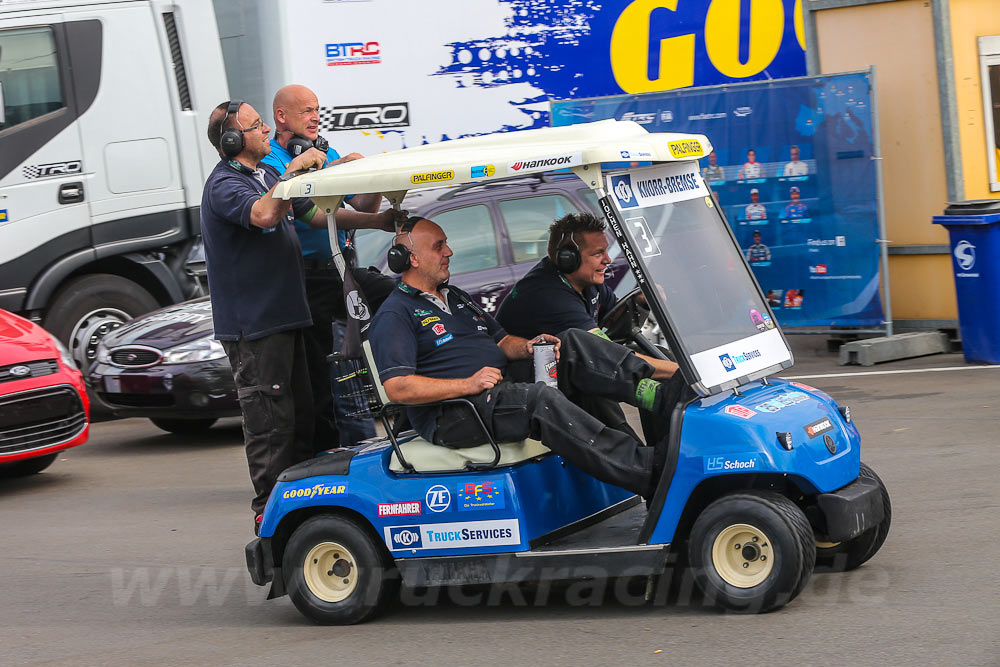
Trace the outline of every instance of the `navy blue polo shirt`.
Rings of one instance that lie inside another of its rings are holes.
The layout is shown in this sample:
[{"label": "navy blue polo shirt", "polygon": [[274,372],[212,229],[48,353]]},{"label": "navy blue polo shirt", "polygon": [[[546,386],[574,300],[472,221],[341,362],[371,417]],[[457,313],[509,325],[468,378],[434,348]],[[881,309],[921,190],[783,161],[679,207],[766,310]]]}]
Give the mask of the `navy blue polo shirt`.
[{"label": "navy blue polo shirt", "polygon": [[293,227],[294,217],[306,217],[315,205],[308,199],[294,198],[285,216],[273,229],[263,229],[250,224],[252,205],[276,183],[280,174],[270,165],[260,165],[264,184],[251,171],[235,162],[223,159],[212,171],[205,184],[200,215],[216,339],[225,341],[254,340],[282,331],[311,326],[311,319],[305,293],[301,248]]},{"label": "navy blue polo shirt", "polygon": [[[322,261],[332,259],[332,253],[329,234],[327,227],[316,228],[303,221],[296,219],[294,223],[295,230],[298,235],[302,250],[302,254],[305,259]],[[263,158],[262,163],[271,165],[281,174],[285,172],[293,157],[275,138],[270,140],[271,152]],[[345,230],[338,229],[338,242],[341,248],[349,247],[348,234]],[[341,158],[334,148],[329,148],[326,155],[328,164]],[[355,195],[346,195],[345,201],[350,199]]]},{"label": "navy blue polo shirt", "polygon": [[[451,314],[422,296],[420,291],[399,280],[397,287],[385,300],[374,317],[369,337],[379,374],[383,383],[388,379],[415,374],[432,378],[453,379],[470,377],[484,367],[494,367],[503,372],[507,365],[507,358],[497,344],[508,334],[492,317],[475,312],[458,295],[455,288],[449,288],[446,298]],[[440,407],[408,409],[410,420],[415,430],[428,440],[432,440]]]},{"label": "navy blue polo shirt", "polygon": [[545,257],[517,282],[513,290],[503,301],[497,313],[497,320],[512,335],[531,338],[541,333],[556,335],[569,328],[591,330],[597,327],[598,316],[612,307],[617,299],[612,289],[605,284],[587,286],[582,293],[577,292],[549,258]]}]

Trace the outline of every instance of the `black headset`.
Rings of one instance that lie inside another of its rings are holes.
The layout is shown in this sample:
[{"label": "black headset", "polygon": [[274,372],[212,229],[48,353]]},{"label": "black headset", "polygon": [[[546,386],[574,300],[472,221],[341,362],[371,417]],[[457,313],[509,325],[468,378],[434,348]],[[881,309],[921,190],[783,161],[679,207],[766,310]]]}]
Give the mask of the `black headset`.
[{"label": "black headset", "polygon": [[232,158],[241,153],[244,147],[244,137],[243,133],[240,129],[232,128],[223,131],[222,128],[225,128],[230,116],[236,114],[244,102],[241,100],[231,100],[228,105],[225,116],[220,127],[220,148],[226,157]]},{"label": "black headset", "polygon": [[320,136],[314,141],[300,135],[293,133],[286,146],[286,149],[293,158],[301,154],[310,148],[315,148],[326,154],[329,148],[329,143],[324,137]]},{"label": "black headset", "polygon": [[[395,273],[403,273],[411,268],[411,248],[401,243],[396,243],[388,250],[387,257],[387,263],[390,270]],[[411,216],[404,222],[396,236],[397,240],[400,236],[406,235],[408,238],[410,233],[417,222],[424,219],[418,216]],[[412,238],[410,242],[412,246]]]},{"label": "black headset", "polygon": [[[579,247],[573,238],[573,232],[564,233],[555,254],[555,263],[558,270],[564,274],[569,274],[574,272],[582,265],[582,256]],[[568,234],[569,243],[565,243]]]}]

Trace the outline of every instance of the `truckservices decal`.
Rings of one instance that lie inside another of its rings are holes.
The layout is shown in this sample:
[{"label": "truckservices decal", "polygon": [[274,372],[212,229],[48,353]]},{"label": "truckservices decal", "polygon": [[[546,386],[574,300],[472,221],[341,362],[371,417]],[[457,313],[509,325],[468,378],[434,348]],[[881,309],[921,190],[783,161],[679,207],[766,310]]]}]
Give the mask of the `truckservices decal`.
[{"label": "truckservices decal", "polygon": [[456,549],[461,548],[519,545],[521,541],[518,522],[515,518],[502,520],[423,524],[385,527],[383,531],[386,544],[392,550]]}]

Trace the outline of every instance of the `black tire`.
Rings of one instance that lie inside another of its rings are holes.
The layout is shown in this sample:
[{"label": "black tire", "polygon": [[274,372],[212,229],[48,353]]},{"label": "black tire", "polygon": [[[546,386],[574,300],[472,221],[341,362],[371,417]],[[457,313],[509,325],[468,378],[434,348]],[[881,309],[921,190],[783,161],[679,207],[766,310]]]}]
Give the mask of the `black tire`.
[{"label": "black tire", "polygon": [[397,581],[392,575],[391,560],[383,546],[374,539],[367,530],[353,520],[342,516],[320,515],[308,519],[294,531],[285,548],[282,567],[287,592],[298,611],[318,624],[346,625],[364,622],[383,610],[396,588]]},{"label": "black tire", "polygon": [[98,340],[109,331],[127,321],[158,308],[159,304],[150,293],[133,281],[111,274],[92,274],[75,278],[62,287],[47,306],[43,327],[67,345],[81,370],[85,371],[94,358],[97,343],[91,341],[95,335]]},{"label": "black tire", "polygon": [[6,478],[21,477],[36,474],[47,468],[56,460],[58,453],[53,453],[47,455],[36,457],[7,464],[0,465],[0,477],[8,477]]},{"label": "black tire", "polygon": [[178,419],[150,418],[151,422],[160,429],[172,433],[182,435],[195,435],[203,433],[216,423],[217,418],[191,419]]},{"label": "black tire", "polygon": [[829,546],[817,541],[816,565],[830,571],[847,571],[855,569],[873,557],[884,543],[890,528],[892,511],[888,491],[879,476],[866,463],[860,463],[859,478],[871,479],[877,482],[880,488],[884,511],[883,520],[875,527],[848,541]]},{"label": "black tire", "polygon": [[761,491],[747,491],[726,495],[713,502],[700,514],[691,531],[688,549],[690,568],[699,587],[707,600],[729,610],[744,613],[764,613],[780,608],[796,597],[810,579],[815,561],[815,549],[812,529],[802,510],[789,499],[775,492]]}]

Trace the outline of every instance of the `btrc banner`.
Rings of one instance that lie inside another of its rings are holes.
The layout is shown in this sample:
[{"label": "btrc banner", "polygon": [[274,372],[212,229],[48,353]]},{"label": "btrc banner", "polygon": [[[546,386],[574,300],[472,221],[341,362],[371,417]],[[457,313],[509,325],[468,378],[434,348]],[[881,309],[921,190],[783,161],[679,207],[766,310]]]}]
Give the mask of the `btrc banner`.
[{"label": "btrc banner", "polygon": [[803,76],[806,72],[801,0],[507,0],[423,0],[419,2],[351,0],[300,0],[260,3],[278,16],[263,29],[268,35],[272,25],[285,25],[295,37],[271,50],[284,56],[285,65],[264,69],[264,87],[271,91],[290,82],[306,84],[317,93],[321,108],[321,131],[338,151],[369,154],[460,137],[549,126],[549,100],[640,93],[718,84]]},{"label": "btrc banner", "polygon": [[652,132],[685,132],[706,134],[716,150],[701,159],[702,173],[722,208],[778,320],[785,326],[881,326],[884,317],[879,293],[879,249],[873,137],[870,76],[864,72],[661,93],[554,102],[551,107],[554,126],[611,118],[636,121]]}]

